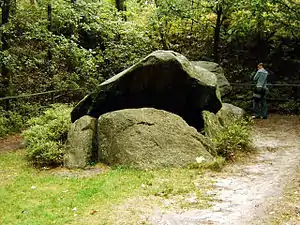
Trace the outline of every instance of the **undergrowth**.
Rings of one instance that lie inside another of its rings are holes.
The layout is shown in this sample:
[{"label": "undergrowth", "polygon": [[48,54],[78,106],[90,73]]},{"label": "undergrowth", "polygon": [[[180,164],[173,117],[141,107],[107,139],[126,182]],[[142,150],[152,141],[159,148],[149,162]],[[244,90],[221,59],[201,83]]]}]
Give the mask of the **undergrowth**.
[{"label": "undergrowth", "polygon": [[26,128],[27,122],[30,118],[37,116],[42,112],[43,106],[40,105],[27,102],[21,102],[17,103],[12,103],[10,104],[10,108],[8,110],[4,110],[4,108],[0,107],[0,138],[2,138],[10,134],[17,133]]},{"label": "undergrowth", "polygon": [[46,166],[56,166],[62,164],[64,148],[64,146],[71,123],[70,114],[72,107],[68,105],[64,104],[54,104],[41,115],[37,117],[32,118],[28,120],[27,124],[29,128],[22,133],[25,141],[27,152],[27,157],[30,162],[34,165],[39,167]]},{"label": "undergrowth", "polygon": [[215,145],[218,157],[222,157],[227,160],[234,159],[237,154],[241,152],[248,152],[253,150],[251,138],[251,126],[253,121],[247,117],[238,117],[233,114],[229,114],[225,116],[216,115],[210,112],[204,111],[203,116],[205,121],[204,134],[209,138],[210,138]]},{"label": "undergrowth", "polygon": [[219,131],[220,132],[216,132],[215,137],[211,139],[216,145],[218,155],[223,157],[228,160],[234,158],[237,152],[246,152],[252,150],[251,140],[250,135],[250,127],[251,129],[249,122],[244,120],[235,120],[237,121],[232,121],[225,124],[223,126]]}]

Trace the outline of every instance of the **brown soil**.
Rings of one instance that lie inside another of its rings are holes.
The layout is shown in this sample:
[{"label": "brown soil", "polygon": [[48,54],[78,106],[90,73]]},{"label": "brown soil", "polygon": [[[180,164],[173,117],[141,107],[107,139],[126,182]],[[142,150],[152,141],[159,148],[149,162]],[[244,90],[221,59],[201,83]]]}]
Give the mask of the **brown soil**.
[{"label": "brown soil", "polygon": [[16,150],[24,147],[24,144],[21,136],[19,135],[21,134],[14,134],[2,139],[0,139],[0,153],[10,151]]}]

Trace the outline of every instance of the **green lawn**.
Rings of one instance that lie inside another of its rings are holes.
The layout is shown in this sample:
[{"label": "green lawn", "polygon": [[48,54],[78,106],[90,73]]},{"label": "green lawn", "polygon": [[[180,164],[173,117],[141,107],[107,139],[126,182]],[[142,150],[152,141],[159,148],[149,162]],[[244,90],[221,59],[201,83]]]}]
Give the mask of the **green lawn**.
[{"label": "green lawn", "polygon": [[[39,224],[115,224],[118,218],[126,224],[136,224],[141,212],[141,205],[135,207],[132,199],[141,198],[144,205],[150,209],[150,205],[160,204],[162,200],[167,199],[178,200],[174,207],[185,207],[208,208],[210,200],[204,193],[212,187],[212,182],[207,178],[203,174],[199,169],[170,169],[151,171],[142,171],[120,168],[110,169],[100,165],[97,165],[89,171],[77,170],[70,171],[62,168],[51,170],[38,170],[27,165],[25,158],[25,149],[12,152],[0,153],[0,224],[14,224],[23,225],[28,224],[32,225]],[[198,200],[196,204],[192,203],[188,203],[182,200],[191,193],[195,194]],[[98,174],[92,171],[103,171]],[[128,204],[133,205],[128,208]]]}]

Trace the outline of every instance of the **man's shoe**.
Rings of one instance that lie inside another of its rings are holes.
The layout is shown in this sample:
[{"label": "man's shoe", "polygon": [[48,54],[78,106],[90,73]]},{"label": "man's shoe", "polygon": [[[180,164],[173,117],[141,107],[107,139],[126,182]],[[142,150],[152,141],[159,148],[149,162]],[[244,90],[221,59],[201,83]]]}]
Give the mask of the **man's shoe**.
[{"label": "man's shoe", "polygon": [[261,117],[259,116],[252,116],[252,119],[259,119]]},{"label": "man's shoe", "polygon": [[267,119],[267,117],[262,117],[263,119]]}]

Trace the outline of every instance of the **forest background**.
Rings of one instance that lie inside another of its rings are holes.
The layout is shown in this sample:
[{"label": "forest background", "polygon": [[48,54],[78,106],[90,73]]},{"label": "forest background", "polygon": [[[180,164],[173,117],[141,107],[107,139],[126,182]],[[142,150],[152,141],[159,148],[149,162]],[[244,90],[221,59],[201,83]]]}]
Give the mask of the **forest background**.
[{"label": "forest background", "polygon": [[[300,0],[221,0],[217,1],[205,0],[58,0],[0,0],[1,12],[0,91],[0,136],[20,130],[29,118],[37,115],[52,103],[76,103],[85,95],[94,90],[103,81],[124,70],[157,49],[173,50],[182,54],[192,61],[204,60],[217,62],[224,68],[226,76],[233,85],[233,90],[223,99],[250,111],[252,95],[250,76],[256,69],[257,62],[264,62],[269,72],[270,91],[269,100],[271,112],[300,114]],[[7,96],[20,96],[14,99]],[[30,95],[42,92],[42,95]]]}]

